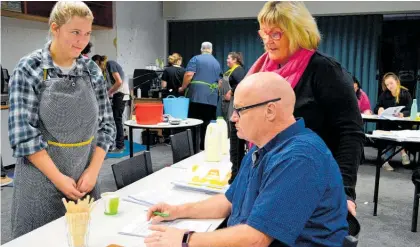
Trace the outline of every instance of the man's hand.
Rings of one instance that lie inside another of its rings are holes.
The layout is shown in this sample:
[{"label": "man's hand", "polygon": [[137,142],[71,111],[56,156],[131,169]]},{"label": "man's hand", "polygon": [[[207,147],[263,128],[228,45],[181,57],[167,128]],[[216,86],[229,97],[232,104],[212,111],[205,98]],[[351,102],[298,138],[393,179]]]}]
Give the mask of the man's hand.
[{"label": "man's hand", "polygon": [[182,93],[186,90],[182,87],[180,87],[178,90],[179,93]]},{"label": "man's hand", "polygon": [[184,233],[188,231],[188,230],[179,229],[160,225],[153,225],[149,227],[150,230],[155,231],[150,235],[145,238],[144,243],[145,243],[147,247],[170,247],[181,246]]},{"label": "man's hand", "polygon": [[74,179],[63,174],[61,174],[61,175],[56,181],[52,181],[57,189],[61,191],[67,198],[73,200],[77,200],[83,197],[86,193],[80,192],[76,187],[76,183]]},{"label": "man's hand", "polygon": [[88,192],[92,191],[92,190],[96,184],[97,180],[98,174],[92,170],[88,168],[82,173],[82,174],[78,181],[77,185],[77,189],[82,192],[88,193]]},{"label": "man's hand", "polygon": [[348,211],[354,216],[356,216],[356,205],[353,201],[349,200],[347,200]]},{"label": "man's hand", "polygon": [[[151,220],[152,218],[152,224],[154,224],[158,223],[162,221],[167,221],[174,220],[181,217],[180,216],[179,212],[179,208],[178,206],[174,206],[164,203],[159,203],[149,208],[149,209],[147,213],[147,221]],[[167,217],[156,216],[152,213],[157,212],[158,212],[170,215]]]}]

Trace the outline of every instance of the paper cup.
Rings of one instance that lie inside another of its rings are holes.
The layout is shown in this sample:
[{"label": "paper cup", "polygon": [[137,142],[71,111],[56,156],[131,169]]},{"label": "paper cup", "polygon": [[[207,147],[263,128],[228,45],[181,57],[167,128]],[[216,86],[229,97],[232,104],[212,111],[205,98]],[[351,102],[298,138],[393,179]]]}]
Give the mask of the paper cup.
[{"label": "paper cup", "polygon": [[118,194],[112,192],[109,192],[101,194],[102,199],[104,200],[104,214],[107,215],[116,215],[118,212],[118,210],[120,198]]}]

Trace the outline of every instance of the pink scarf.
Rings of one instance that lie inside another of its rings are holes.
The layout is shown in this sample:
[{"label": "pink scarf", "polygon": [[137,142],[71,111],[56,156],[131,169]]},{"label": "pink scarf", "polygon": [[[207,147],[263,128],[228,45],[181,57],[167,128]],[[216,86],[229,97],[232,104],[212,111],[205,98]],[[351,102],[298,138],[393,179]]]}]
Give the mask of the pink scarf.
[{"label": "pink scarf", "polygon": [[[284,78],[290,83],[292,88],[295,88],[306,68],[312,56],[315,52],[314,50],[300,49],[292,55],[287,63],[283,66],[279,68],[279,64],[273,61],[269,58],[268,52],[264,53],[253,65],[248,72],[247,75],[250,75],[259,72],[274,72],[278,74]],[[249,142],[249,149],[254,145]]]},{"label": "pink scarf", "polygon": [[314,50],[300,49],[292,55],[287,63],[283,66],[279,68],[279,64],[273,61],[269,58],[268,52],[264,53],[253,65],[249,71],[247,75],[253,74],[259,72],[274,72],[278,74],[284,78],[290,83],[292,88],[296,86],[307,66],[312,56],[315,52]]}]

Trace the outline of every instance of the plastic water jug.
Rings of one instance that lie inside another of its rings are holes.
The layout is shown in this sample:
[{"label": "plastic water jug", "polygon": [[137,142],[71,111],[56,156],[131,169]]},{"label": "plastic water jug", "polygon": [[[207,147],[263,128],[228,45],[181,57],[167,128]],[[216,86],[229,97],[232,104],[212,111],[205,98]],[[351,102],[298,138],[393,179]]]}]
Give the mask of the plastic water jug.
[{"label": "plastic water jug", "polygon": [[413,99],[413,100],[410,113],[410,118],[411,120],[415,120],[417,118],[417,114],[418,110],[417,107],[417,103],[416,99]]},{"label": "plastic water jug", "polygon": [[208,162],[220,162],[222,157],[221,140],[221,136],[219,126],[215,120],[212,120],[208,126],[207,125],[205,140],[205,160]]},{"label": "plastic water jug", "polygon": [[224,155],[228,154],[229,150],[228,145],[228,127],[226,121],[222,118],[224,117],[218,117],[217,119],[217,123],[219,126],[221,137],[222,146],[221,144],[222,152],[223,156]]}]

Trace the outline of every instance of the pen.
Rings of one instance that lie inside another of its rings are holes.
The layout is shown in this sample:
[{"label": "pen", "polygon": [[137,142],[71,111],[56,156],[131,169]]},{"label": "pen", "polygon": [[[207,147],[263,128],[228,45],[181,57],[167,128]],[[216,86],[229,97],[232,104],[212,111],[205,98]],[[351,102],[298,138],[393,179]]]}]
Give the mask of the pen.
[{"label": "pen", "polygon": [[169,217],[169,214],[167,213],[163,213],[155,211],[154,213],[153,211],[153,215],[158,216],[165,217]]},{"label": "pen", "polygon": [[[156,211],[152,213],[154,214],[152,215],[164,217],[169,217],[169,214],[167,213],[163,213]],[[146,212],[149,210],[147,209],[143,210]]]}]

